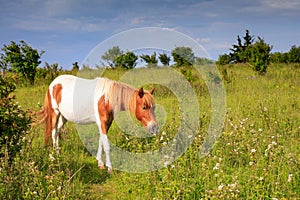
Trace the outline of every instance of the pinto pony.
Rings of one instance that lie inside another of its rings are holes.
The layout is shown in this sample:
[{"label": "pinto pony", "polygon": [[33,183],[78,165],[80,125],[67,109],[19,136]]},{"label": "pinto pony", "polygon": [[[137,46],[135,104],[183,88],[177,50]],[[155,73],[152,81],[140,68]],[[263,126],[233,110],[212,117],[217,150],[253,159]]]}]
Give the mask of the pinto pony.
[{"label": "pinto pony", "polygon": [[116,114],[121,111],[127,110],[134,114],[141,123],[147,129],[149,133],[154,134],[158,131],[158,125],[154,114],[155,104],[152,94],[154,90],[148,91],[143,90],[143,88],[135,89],[128,85],[104,78],[97,78],[92,80],[80,78],[69,75],[63,75],[56,78],[50,85],[46,93],[43,109],[39,113],[41,116],[41,122],[46,123],[45,134],[45,144],[49,142],[50,136],[52,136],[53,146],[54,148],[58,149],[59,130],[68,120],[77,124],[83,124],[96,123],[100,132],[99,145],[96,158],[98,161],[99,168],[104,168],[104,164],[102,160],[102,150],[104,149],[106,160],[106,166],[111,173],[112,167],[110,157],[110,147],[107,135],[109,129]]}]

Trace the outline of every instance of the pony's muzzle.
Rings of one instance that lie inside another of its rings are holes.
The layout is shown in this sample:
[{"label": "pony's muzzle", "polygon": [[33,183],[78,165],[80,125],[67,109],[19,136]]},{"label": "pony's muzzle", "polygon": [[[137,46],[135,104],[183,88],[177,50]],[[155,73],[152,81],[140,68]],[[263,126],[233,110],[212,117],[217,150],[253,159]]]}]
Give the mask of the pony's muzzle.
[{"label": "pony's muzzle", "polygon": [[147,128],[148,132],[152,134],[156,134],[158,131],[158,126],[156,122],[154,121],[152,121],[148,123]]}]

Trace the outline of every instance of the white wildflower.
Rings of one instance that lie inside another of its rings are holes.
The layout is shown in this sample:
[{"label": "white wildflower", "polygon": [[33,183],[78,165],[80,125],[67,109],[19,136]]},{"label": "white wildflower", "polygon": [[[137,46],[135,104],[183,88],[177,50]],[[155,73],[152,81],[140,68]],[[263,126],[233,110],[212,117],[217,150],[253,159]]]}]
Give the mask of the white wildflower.
[{"label": "white wildflower", "polygon": [[164,162],[164,167],[167,167],[169,164],[169,162],[167,161]]},{"label": "white wildflower", "polygon": [[255,153],[257,150],[253,148],[252,150],[251,148],[251,153]]},{"label": "white wildflower", "polygon": [[286,181],[291,182],[292,180],[293,174],[289,174],[288,176],[288,180]]},{"label": "white wildflower", "polygon": [[222,183],[220,183],[222,184],[218,186],[218,190],[222,190],[225,185]]},{"label": "white wildflower", "polygon": [[213,170],[219,170],[220,164],[221,163],[216,163],[216,164],[213,168]]},{"label": "white wildflower", "polygon": [[238,183],[235,183],[227,185],[232,188],[235,188],[237,184]]},{"label": "white wildflower", "polygon": [[50,160],[53,162],[55,159],[53,155],[51,154],[49,154]]}]

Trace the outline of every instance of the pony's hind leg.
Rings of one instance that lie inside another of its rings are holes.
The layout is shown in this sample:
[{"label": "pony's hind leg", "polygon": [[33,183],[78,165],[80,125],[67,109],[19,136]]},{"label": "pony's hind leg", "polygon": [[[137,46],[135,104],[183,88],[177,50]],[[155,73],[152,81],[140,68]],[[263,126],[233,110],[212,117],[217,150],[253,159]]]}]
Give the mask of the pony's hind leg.
[{"label": "pony's hind leg", "polygon": [[102,140],[104,139],[101,137],[101,133],[99,139],[99,144],[96,158],[98,161],[98,166],[100,169],[104,169],[104,162],[102,160],[103,144]]},{"label": "pony's hind leg", "polygon": [[58,144],[59,140],[59,133],[63,125],[65,124],[66,120],[59,112],[57,115],[54,129],[52,130],[52,134],[53,146],[55,150],[56,150],[58,154],[59,152],[59,142]]}]

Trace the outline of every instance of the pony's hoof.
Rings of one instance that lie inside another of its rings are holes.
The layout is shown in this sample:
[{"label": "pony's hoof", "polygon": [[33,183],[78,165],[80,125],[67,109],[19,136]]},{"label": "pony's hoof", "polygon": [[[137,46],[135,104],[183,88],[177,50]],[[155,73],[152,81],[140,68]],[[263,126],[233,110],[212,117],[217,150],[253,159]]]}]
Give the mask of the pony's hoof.
[{"label": "pony's hoof", "polygon": [[111,174],[112,172],[112,168],[110,167],[108,167],[108,174]]},{"label": "pony's hoof", "polygon": [[101,170],[105,169],[105,166],[104,165],[100,165],[97,167]]}]

